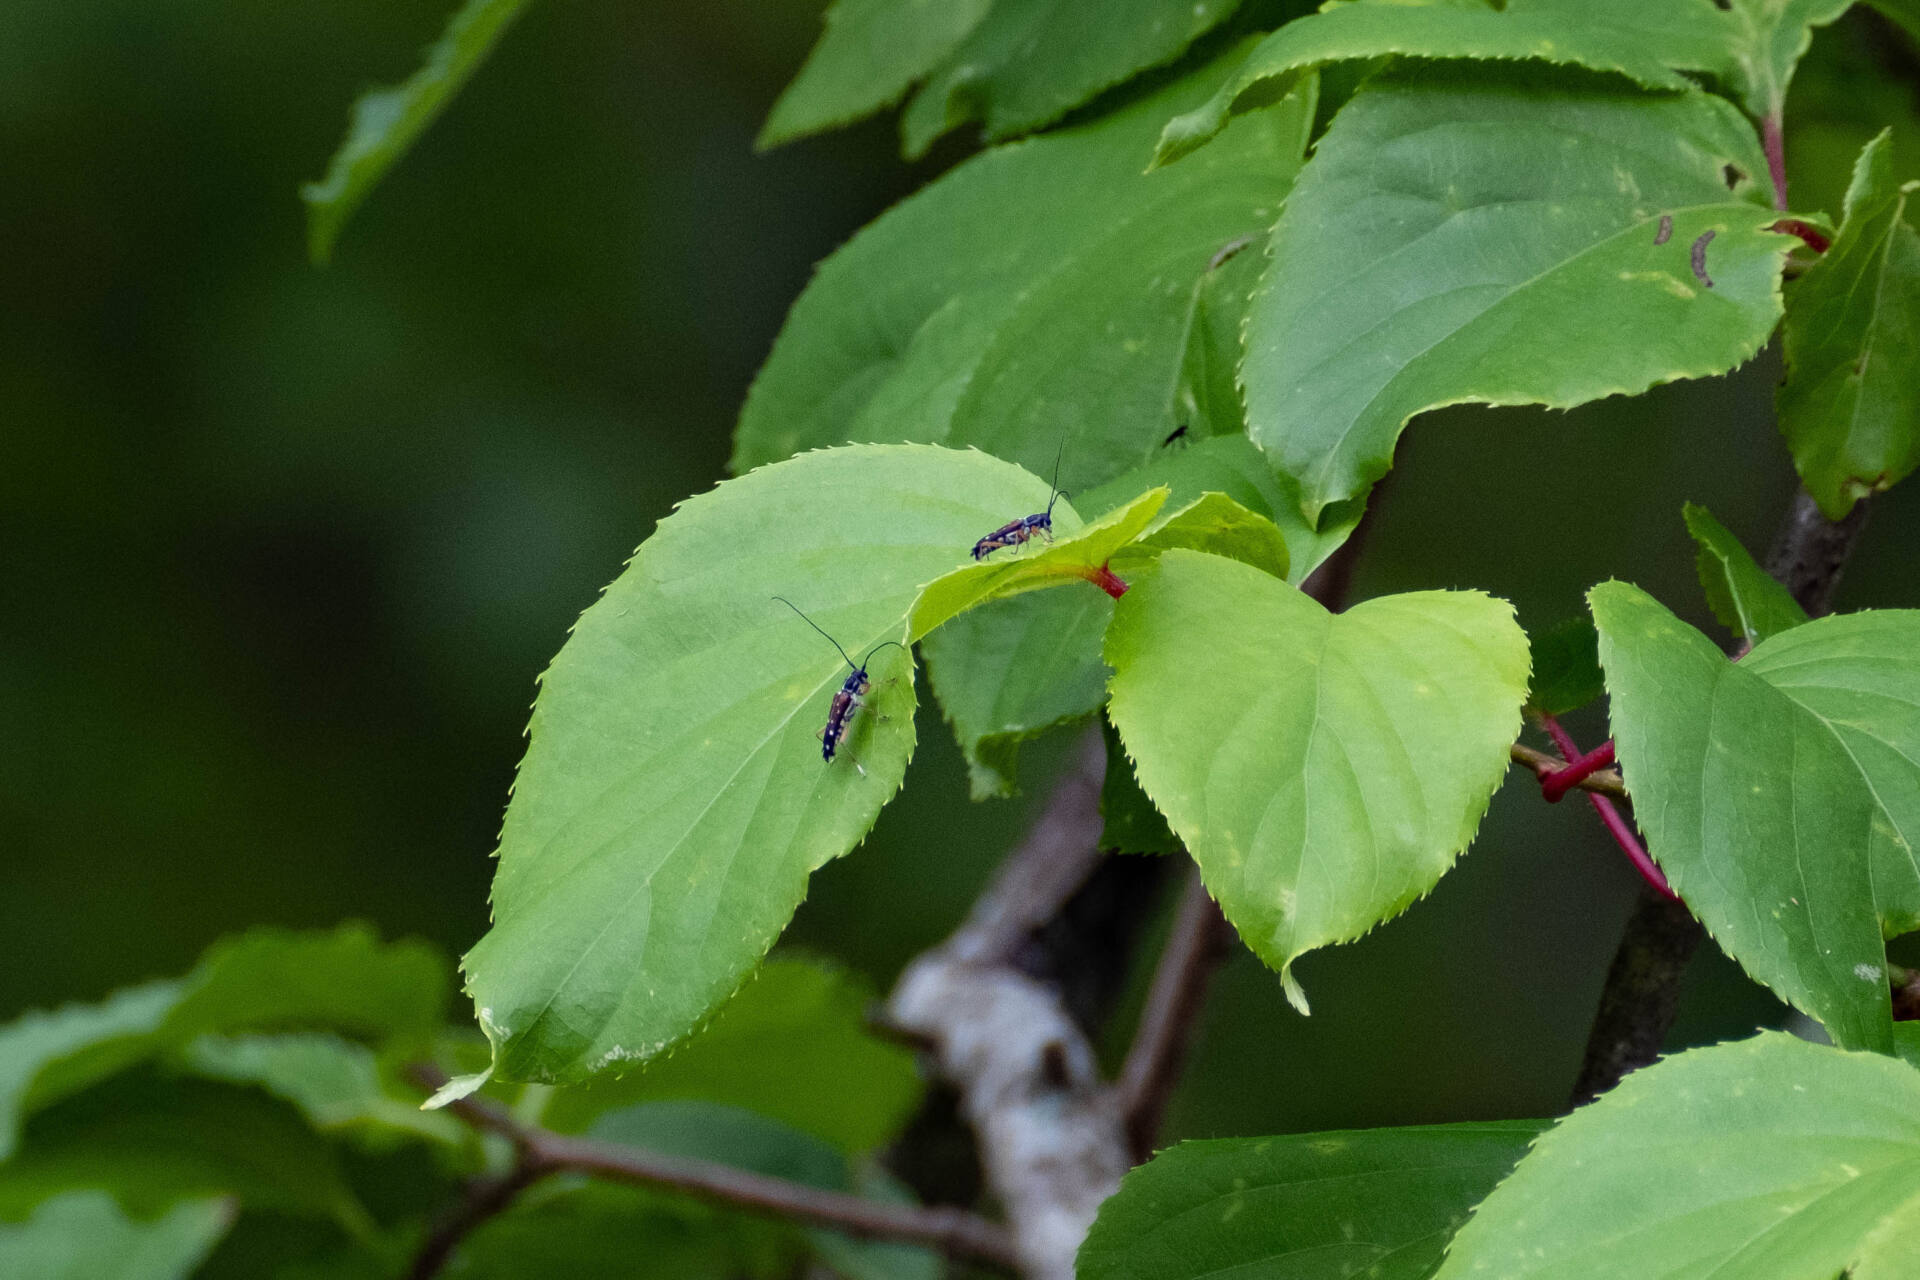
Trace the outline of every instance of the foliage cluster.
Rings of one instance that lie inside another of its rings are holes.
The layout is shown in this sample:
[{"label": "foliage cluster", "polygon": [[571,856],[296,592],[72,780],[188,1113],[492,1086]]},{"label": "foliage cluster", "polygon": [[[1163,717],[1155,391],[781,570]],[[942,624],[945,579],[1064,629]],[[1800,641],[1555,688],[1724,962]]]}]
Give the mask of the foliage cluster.
[{"label": "foliage cluster", "polygon": [[[1355,939],[1428,893],[1470,843],[1529,715],[1542,725],[1605,694],[1623,787],[1655,871],[1726,951],[1832,1042],[1775,1034],[1676,1055],[1559,1122],[1457,1125],[1182,1144],[1138,1168],[1102,1211],[1079,1260],[1083,1280],[1248,1273],[1317,1276],[1911,1275],[1920,1256],[1920,1040],[1894,1018],[1886,940],[1920,927],[1920,611],[1814,616],[1703,509],[1685,511],[1718,639],[1630,583],[1596,584],[1588,617],[1528,639],[1506,603],[1474,590],[1413,590],[1334,611],[1302,585],[1351,539],[1409,421],[1447,404],[1568,406],[1734,369],[1780,335],[1784,444],[1823,519],[1837,521],[1920,465],[1920,253],[1886,134],[1861,153],[1839,215],[1789,207],[1781,142],[1794,65],[1847,0],[1338,2],[1319,12],[1190,0],[837,0],[819,46],[766,124],[772,145],[897,104],[907,155],[971,123],[990,144],[853,237],[802,293],[741,414],[731,478],[660,523],[546,671],[500,843],[492,928],[462,963],[480,1034],[447,1025],[447,973],[430,954],[356,933],[249,936],[215,950],[190,977],[16,1023],[0,1037],[2,1266],[9,1274],[219,1274],[272,1258],[292,1275],[390,1274],[420,1253],[455,1185],[502,1169],[500,1141],[461,1122],[479,1095],[545,1132],[740,1167],[887,1203],[907,1196],[873,1160],[918,1102],[912,1059],[864,1030],[866,992],[829,967],[765,957],[822,865],[856,847],[905,777],[921,666],[985,797],[1013,787],[1021,741],[1064,723],[1102,720],[1118,748],[1105,802],[1129,851],[1189,857],[1240,939],[1309,1007],[1290,966],[1306,951]],[[932,1274],[935,1256],[569,1174],[548,1179],[462,1240],[449,1275],[588,1274],[599,1260],[643,1253],[662,1274],[783,1274],[809,1256],[852,1278]],[[363,101],[327,180],[309,188],[315,254],[490,50],[521,0],[470,0],[414,80]],[[852,655],[886,643],[839,759],[822,764],[818,732],[846,667],[773,596],[789,597]],[[1045,507],[1052,535],[976,558],[980,535]],[[456,1074],[420,1112],[418,1063]]]}]

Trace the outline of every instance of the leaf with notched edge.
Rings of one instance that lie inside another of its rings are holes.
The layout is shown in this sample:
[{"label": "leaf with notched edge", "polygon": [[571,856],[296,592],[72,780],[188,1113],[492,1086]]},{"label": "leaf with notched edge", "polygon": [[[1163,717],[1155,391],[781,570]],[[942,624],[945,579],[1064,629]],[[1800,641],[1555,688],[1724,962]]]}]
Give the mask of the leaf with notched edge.
[{"label": "leaf with notched edge", "polygon": [[1883,132],[1860,154],[1847,196],[1844,221],[1829,250],[1789,289],[1784,334],[1785,378],[1778,395],[1779,417],[1807,491],[1831,520],[1843,517],[1858,499],[1890,487],[1920,465],[1920,395],[1915,392],[1915,367],[1920,361],[1920,235],[1904,220],[1908,198],[1917,184],[1897,185],[1892,178],[1890,132]]},{"label": "leaf with notched edge", "polygon": [[1891,1052],[1891,1017],[1883,938],[1920,926],[1920,696],[1920,611],[1884,611],[1818,619],[1765,639],[1739,662],[1729,662],[1714,644],[1634,586],[1611,581],[1588,596],[1600,634],[1618,759],[1649,849],[1678,893],[1731,956],[1781,997],[1821,1021],[1839,1044]]},{"label": "leaf with notched edge", "polygon": [[1432,888],[1467,844],[1507,767],[1527,684],[1527,645],[1506,603],[1474,592],[1419,592],[1373,599],[1335,616],[1295,588],[1247,564],[1185,550],[1168,550],[1117,604],[1104,655],[1115,671],[1109,713],[1133,759],[1141,786],[1192,853],[1208,888],[1254,953],[1281,972],[1290,1000],[1305,1009],[1289,965],[1309,949],[1358,937]]},{"label": "leaf with notched edge", "polygon": [[[1275,229],[1268,273],[1250,311],[1244,372],[1251,437],[1301,486],[1303,513],[1314,522],[1327,505],[1360,494],[1387,470],[1398,434],[1415,413],[1456,403],[1571,405],[1682,378],[1721,374],[1759,351],[1780,315],[1780,269],[1790,238],[1766,229],[1777,218],[1750,178],[1766,171],[1752,130],[1731,104],[1700,91],[1650,97],[1610,83],[1551,76],[1534,69],[1442,64],[1376,79],[1343,109],[1318,145]],[[1743,175],[1730,193],[1722,170],[1730,163]]]}]

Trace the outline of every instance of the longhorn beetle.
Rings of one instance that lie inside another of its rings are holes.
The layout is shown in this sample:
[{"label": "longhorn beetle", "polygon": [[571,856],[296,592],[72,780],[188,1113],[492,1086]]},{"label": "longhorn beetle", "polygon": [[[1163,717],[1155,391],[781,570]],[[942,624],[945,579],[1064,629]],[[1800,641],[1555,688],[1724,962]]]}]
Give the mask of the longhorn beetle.
[{"label": "longhorn beetle", "polygon": [[1064,452],[1064,440],[1057,456],[1049,502],[1044,512],[1032,514],[1007,523],[979,540],[972,548],[972,557],[979,561],[996,549],[1027,543],[1036,533],[1044,535],[1048,542],[1052,541],[1051,520],[1054,504],[1060,498],[1068,495],[1057,488],[1061,458]]},{"label": "longhorn beetle", "polygon": [[[833,645],[852,670],[830,702],[827,722],[820,734],[823,760],[830,763],[849,728],[853,717],[864,703],[864,696],[871,687],[867,668],[873,656],[880,649],[890,645],[905,648],[899,641],[883,641],[871,648],[857,667],[833,637],[815,623],[801,610],[783,597],[773,596],[774,600],[784,603]],[[855,760],[855,768],[865,777],[865,769]]]}]

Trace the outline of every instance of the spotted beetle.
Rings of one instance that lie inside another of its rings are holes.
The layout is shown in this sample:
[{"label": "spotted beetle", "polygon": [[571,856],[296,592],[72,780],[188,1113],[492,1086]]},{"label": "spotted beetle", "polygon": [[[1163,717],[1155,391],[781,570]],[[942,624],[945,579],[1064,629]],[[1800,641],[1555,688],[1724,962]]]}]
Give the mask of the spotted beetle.
[{"label": "spotted beetle", "polygon": [[[858,710],[864,703],[870,684],[867,668],[874,654],[887,646],[906,647],[898,641],[883,641],[871,648],[857,666],[834,638],[816,624],[801,610],[783,597],[773,596],[774,600],[784,603],[833,645],[852,670],[830,702],[827,723],[818,735],[822,743],[822,760],[831,763]],[[855,760],[855,768],[865,777],[865,769]]]},{"label": "spotted beetle", "polygon": [[1064,440],[1057,456],[1052,489],[1046,510],[1011,521],[978,540],[972,548],[972,555],[976,562],[997,549],[1026,543],[1037,534],[1043,535],[1047,541],[1052,542],[1051,521],[1054,504],[1060,498],[1068,495],[1057,488],[1060,463],[1064,450]]}]

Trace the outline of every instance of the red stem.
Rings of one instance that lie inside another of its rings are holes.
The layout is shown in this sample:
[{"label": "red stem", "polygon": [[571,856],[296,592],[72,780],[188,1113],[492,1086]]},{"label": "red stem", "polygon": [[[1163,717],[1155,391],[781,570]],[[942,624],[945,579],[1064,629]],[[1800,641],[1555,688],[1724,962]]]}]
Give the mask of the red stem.
[{"label": "red stem", "polygon": [[[1663,874],[1647,853],[1635,834],[1609,798],[1589,792],[1587,796],[1613,839],[1649,886],[1669,900],[1678,900]],[[1548,777],[1553,779],[1576,768],[1589,757],[1582,755],[1571,737],[1552,715],[1542,715],[1539,720],[1564,756],[1575,763]],[[1594,752],[1606,751],[1610,763],[1612,755],[1612,744],[1608,743]],[[1543,779],[1542,786],[1546,789],[1548,779]]]},{"label": "red stem", "polygon": [[1831,239],[1812,224],[1798,218],[1783,218],[1770,225],[1769,230],[1795,235],[1816,253],[1824,254],[1830,247]]},{"label": "red stem", "polygon": [[1777,110],[1767,114],[1761,121],[1762,138],[1774,194],[1774,207],[1782,212],[1788,208],[1784,142],[1781,113]]},{"label": "red stem", "polygon": [[1128,584],[1110,571],[1105,563],[1098,567],[1084,567],[1080,572],[1085,579],[1097,586],[1117,601],[1128,589]]},{"label": "red stem", "polygon": [[1567,765],[1544,776],[1540,779],[1543,796],[1550,803],[1558,803],[1569,790],[1594,773],[1613,765],[1615,761],[1614,743],[1610,740],[1576,759],[1571,759]]}]

